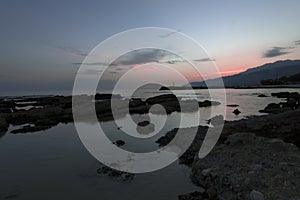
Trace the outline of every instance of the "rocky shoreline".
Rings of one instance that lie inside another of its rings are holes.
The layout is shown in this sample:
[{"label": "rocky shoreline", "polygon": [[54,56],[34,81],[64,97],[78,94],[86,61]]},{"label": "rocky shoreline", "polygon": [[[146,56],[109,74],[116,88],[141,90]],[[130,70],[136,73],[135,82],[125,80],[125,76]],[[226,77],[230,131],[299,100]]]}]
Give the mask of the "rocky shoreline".
[{"label": "rocky shoreline", "polygon": [[[47,97],[26,97],[14,99],[8,99],[4,98],[0,99],[0,135],[5,133],[10,125],[17,126],[21,126],[20,128],[12,131],[12,133],[23,133],[40,131],[48,129],[57,125],[60,123],[66,123],[73,122],[72,105],[72,96],[49,96]],[[129,104],[129,114],[143,114],[148,113],[161,114],[162,111],[168,114],[175,112],[194,112],[201,107],[206,107],[218,105],[219,102],[210,101],[198,102],[194,100],[184,100],[178,99],[174,94],[166,94],[160,95],[146,99],[136,98],[127,99],[120,96],[121,95],[101,94],[97,94],[94,96],[83,95],[75,97],[75,100],[81,102],[81,108],[83,108],[82,120],[89,120],[92,110],[83,110],[87,107],[94,103],[97,117],[99,121],[108,121],[114,119],[113,116],[111,106],[111,102],[113,100],[118,110],[118,117],[124,117],[126,114],[126,109]],[[150,109],[151,105],[159,104],[164,107],[164,110],[158,109]],[[192,103],[196,105],[192,108],[187,106]],[[181,105],[184,105],[185,110],[181,110]]]},{"label": "rocky shoreline", "polygon": [[[300,199],[300,193],[298,190],[300,183],[300,121],[299,94],[291,93],[271,94],[280,97],[287,98],[286,102],[277,104],[276,109],[269,110],[270,105],[264,109],[269,111],[270,115],[252,117],[237,121],[229,122],[225,122],[221,137],[211,153],[203,159],[199,159],[197,155],[203,141],[207,128],[199,125],[197,135],[189,150],[179,158],[181,163],[189,165],[191,169],[190,177],[193,183],[199,186],[199,191],[196,191],[178,196],[178,200],[222,200],[241,199],[260,200],[267,199],[271,200],[276,199],[284,200],[291,199]],[[164,146],[176,135],[177,130],[175,129],[158,140],[159,145]],[[185,131],[189,131],[188,127]]]},{"label": "rocky shoreline", "polygon": [[[202,159],[196,157],[208,129],[208,126],[199,126],[197,134],[191,146],[179,159],[181,164],[185,164],[191,168],[190,178],[193,183],[199,186],[199,190],[177,196],[179,200],[187,200],[248,199],[252,200],[271,199],[300,199],[298,188],[300,184],[300,111],[299,106],[300,98],[298,93],[275,93],[271,95],[280,98],[286,98],[286,102],[275,104],[270,104],[260,112],[268,113],[268,115],[251,117],[237,121],[225,122],[221,136],[217,144],[209,155]],[[66,123],[73,122],[72,107],[72,96],[53,96],[49,97],[35,97],[15,99],[0,99],[0,137],[6,133],[10,125],[21,127],[10,132],[14,133],[24,133],[45,130],[55,126],[60,123]],[[181,100],[172,95],[161,95],[145,99],[136,98],[127,99],[118,95],[114,96],[107,94],[98,94],[94,96],[79,96],[78,98],[84,102],[94,102],[98,121],[112,120],[111,100],[117,101],[120,111],[128,105],[130,114],[160,113],[160,110],[150,110],[151,105],[159,104],[165,108],[167,114],[174,112],[181,112],[180,106]],[[101,167],[96,171],[100,174],[115,177],[125,181],[134,179],[133,174],[116,171],[106,167]],[[166,146],[175,136],[179,129],[174,129],[156,141],[159,146]],[[216,106],[219,102],[205,101],[203,102],[194,102],[200,107]],[[217,126],[217,121],[223,120],[223,116],[217,116],[209,121],[210,125]],[[196,127],[185,128],[185,132],[192,131]],[[116,141],[116,145],[122,145],[120,141]],[[141,125],[148,124],[145,120]],[[194,108],[188,111],[194,112]],[[238,105],[227,105],[236,107]]]}]

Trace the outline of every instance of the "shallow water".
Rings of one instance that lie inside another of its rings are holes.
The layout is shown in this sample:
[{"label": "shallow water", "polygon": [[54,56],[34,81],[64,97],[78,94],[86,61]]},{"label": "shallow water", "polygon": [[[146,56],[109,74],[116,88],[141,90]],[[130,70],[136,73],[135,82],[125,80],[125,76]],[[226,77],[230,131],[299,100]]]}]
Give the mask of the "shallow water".
[{"label": "shallow water", "polygon": [[101,164],[90,155],[83,146],[72,124],[65,125],[61,124],[56,127],[50,129],[46,131],[18,135],[8,134],[4,137],[0,139],[0,184],[1,188],[0,193],[0,197],[15,196],[19,199],[93,199],[97,198],[104,199],[176,199],[177,195],[198,189],[189,181],[189,170],[186,166],[175,163],[164,169],[155,172],[143,174],[137,174],[132,181],[123,181],[118,178],[107,177],[96,173]]},{"label": "shallow water", "polygon": [[[61,124],[48,130],[34,133],[21,134],[13,135],[8,132],[16,127],[10,127],[10,129],[0,140],[0,199],[8,198],[25,199],[93,199],[97,198],[102,199],[146,199],[155,199],[160,200],[173,199],[177,199],[177,195],[197,190],[198,188],[192,184],[189,178],[190,169],[183,165],[180,165],[176,162],[164,169],[154,172],[136,175],[133,180],[124,182],[118,178],[106,177],[108,176],[96,174],[97,169],[102,165],[87,152],[80,140],[75,129],[74,124]],[[295,91],[300,92],[299,89],[263,89],[249,90],[226,89],[227,104],[239,104],[238,108],[242,113],[237,117],[231,112],[236,108],[226,107],[227,112],[226,117],[227,120],[236,120],[252,115],[262,115],[257,111],[262,109],[268,104],[273,102],[276,103],[283,100],[269,96],[272,92],[290,91],[291,92]],[[124,149],[136,152],[146,152],[159,149],[155,141],[171,129],[178,127],[178,122],[179,118],[190,119],[198,113],[173,113],[168,116],[168,120],[159,133],[146,139],[139,139],[123,134],[117,127],[114,122],[101,122],[102,127],[106,130],[107,136],[113,141],[120,139],[126,141]],[[209,95],[207,90],[197,90],[197,96],[190,95],[190,91],[184,90],[181,95],[183,98],[190,99],[197,98],[200,100],[208,99]],[[209,108],[200,108],[201,121],[198,124],[205,124],[210,115],[208,114]],[[188,127],[196,125],[187,120],[183,122],[183,127]],[[164,116],[152,115],[153,120],[161,121]],[[263,98],[257,97],[260,94],[265,94],[270,97]],[[87,126],[96,126],[96,124],[90,124],[86,123]],[[217,101],[221,99],[211,99]],[[133,131],[136,127],[131,127]]]}]

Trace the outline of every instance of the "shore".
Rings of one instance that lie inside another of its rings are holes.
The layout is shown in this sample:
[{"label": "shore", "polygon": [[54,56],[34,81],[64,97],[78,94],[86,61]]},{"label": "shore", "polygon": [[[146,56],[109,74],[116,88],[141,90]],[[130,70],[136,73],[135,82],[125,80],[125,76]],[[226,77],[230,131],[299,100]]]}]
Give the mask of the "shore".
[{"label": "shore", "polygon": [[[198,186],[200,190],[192,191],[177,197],[181,200],[214,199],[300,199],[300,194],[297,189],[300,184],[300,153],[299,149],[300,143],[300,123],[299,94],[293,93],[278,93],[273,95],[279,98],[287,98],[286,102],[269,104],[262,112],[269,115],[251,117],[236,121],[226,121],[220,139],[210,154],[203,159],[199,159],[197,155],[208,128],[207,126],[199,126],[197,135],[192,145],[179,159],[181,164],[185,164],[191,168],[190,180]],[[50,97],[36,97],[0,100],[0,137],[4,135],[10,125],[21,127],[10,132],[16,134],[45,130],[55,126],[60,123],[68,123],[73,122],[72,109],[72,96],[52,96]],[[157,111],[149,110],[152,104],[160,104],[164,106],[168,114],[175,112],[181,112],[178,99],[171,95],[161,95],[145,99],[127,99],[120,96],[113,96],[109,94],[99,94],[95,96],[79,96],[79,100],[95,103],[95,108],[99,122],[113,120],[110,104],[111,99],[118,101],[120,110],[129,104],[131,114],[143,114]],[[110,176],[119,176],[123,179],[134,179],[133,175],[114,171],[108,168],[99,168],[98,173]],[[174,129],[156,141],[162,147],[169,143],[176,134],[179,129]],[[199,107],[217,106],[218,102],[208,101],[196,102]],[[88,119],[88,109],[82,120]],[[190,131],[195,128],[185,128],[185,132]],[[218,124],[213,124],[214,120],[210,120],[211,125],[218,126]]]},{"label": "shore", "polygon": [[[207,127],[199,126],[197,135],[192,145],[180,158],[181,163],[190,166],[191,170],[190,177],[193,183],[199,186],[199,190],[178,196],[178,200],[197,200],[208,199],[212,200],[219,199],[248,199],[253,200],[270,199],[300,199],[300,194],[297,187],[300,185],[300,134],[300,109],[287,106],[293,95],[286,93],[288,101],[277,105],[272,104],[266,107],[263,111],[271,114],[263,116],[256,116],[237,121],[225,122],[224,128],[221,136],[217,144],[209,155],[200,160],[197,155],[207,131]],[[168,144],[176,134],[177,130],[175,129],[168,133],[157,141],[161,146]],[[187,127],[186,132],[191,131]]]}]

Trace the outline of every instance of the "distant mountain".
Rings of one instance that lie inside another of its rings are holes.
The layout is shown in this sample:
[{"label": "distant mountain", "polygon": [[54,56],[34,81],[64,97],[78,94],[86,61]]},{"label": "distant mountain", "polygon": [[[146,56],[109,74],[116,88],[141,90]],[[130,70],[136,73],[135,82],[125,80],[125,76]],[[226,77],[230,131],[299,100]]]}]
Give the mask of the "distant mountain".
[{"label": "distant mountain", "polygon": [[[248,69],[245,71],[241,73],[229,76],[223,77],[224,86],[227,87],[243,87],[256,86],[260,85],[261,80],[272,79],[276,79],[280,77],[286,76],[290,76],[300,72],[300,60],[286,60],[282,61],[278,61],[273,63],[264,64],[264,65],[253,68]],[[219,77],[218,79],[210,79],[206,81],[210,86],[211,87],[216,87],[218,86],[217,82],[219,81]],[[203,82],[191,82],[191,86],[196,87],[204,87],[206,86],[205,82],[201,81]]]}]

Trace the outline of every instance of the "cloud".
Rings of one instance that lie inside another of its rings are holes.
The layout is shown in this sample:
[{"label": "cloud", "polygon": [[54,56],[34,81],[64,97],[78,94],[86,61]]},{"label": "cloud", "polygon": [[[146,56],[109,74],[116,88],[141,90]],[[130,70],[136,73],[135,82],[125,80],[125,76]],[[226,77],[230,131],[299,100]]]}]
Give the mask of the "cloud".
[{"label": "cloud", "polygon": [[272,48],[266,51],[263,55],[264,58],[268,58],[275,57],[282,55],[288,54],[292,52],[286,50],[292,49],[292,47],[272,47]]},{"label": "cloud", "polygon": [[84,51],[73,48],[67,47],[60,46],[56,47],[56,48],[63,51],[69,55],[75,56],[78,57],[85,57],[89,54],[85,52]]},{"label": "cloud", "polygon": [[199,59],[193,60],[196,62],[206,62],[217,61],[213,58],[201,58],[203,59]]},{"label": "cloud", "polygon": [[[200,59],[195,59],[192,61],[197,62],[208,62],[215,61],[215,59],[213,58],[200,58],[202,59],[198,58]],[[169,60],[165,63],[172,64],[186,62],[188,61],[185,60]]]},{"label": "cloud", "polygon": [[171,54],[167,52],[168,51],[157,49],[144,49],[140,50],[135,50],[127,54],[120,57],[114,64],[119,65],[135,65],[149,63],[153,62],[157,62],[167,56]]},{"label": "cloud", "polygon": [[80,65],[95,66],[108,66],[106,65],[113,66],[117,66],[117,64],[113,63],[110,64],[110,65],[107,63],[102,62],[98,62],[88,63],[77,62],[75,63],[71,63],[74,65],[79,65],[80,67]]},{"label": "cloud", "polygon": [[294,41],[295,45],[300,45],[300,40],[296,40],[298,41]]}]

